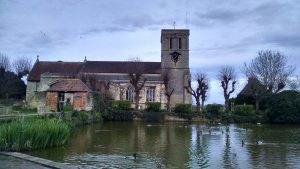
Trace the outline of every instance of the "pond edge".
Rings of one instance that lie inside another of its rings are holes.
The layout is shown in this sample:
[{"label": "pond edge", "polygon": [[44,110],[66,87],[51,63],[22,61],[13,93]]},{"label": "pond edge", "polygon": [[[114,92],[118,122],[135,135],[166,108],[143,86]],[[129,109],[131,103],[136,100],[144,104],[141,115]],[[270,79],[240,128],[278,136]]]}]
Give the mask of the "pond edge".
[{"label": "pond edge", "polygon": [[39,164],[46,167],[56,169],[58,169],[73,168],[62,163],[60,163],[45,159],[28,155],[22,153],[16,152],[0,152],[1,155],[10,156],[34,163]]}]

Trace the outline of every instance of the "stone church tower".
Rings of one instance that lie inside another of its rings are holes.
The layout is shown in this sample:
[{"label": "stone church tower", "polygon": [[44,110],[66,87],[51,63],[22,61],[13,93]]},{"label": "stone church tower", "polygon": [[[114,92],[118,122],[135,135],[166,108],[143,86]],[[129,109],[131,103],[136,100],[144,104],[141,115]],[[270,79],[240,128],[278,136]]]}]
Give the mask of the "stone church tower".
[{"label": "stone church tower", "polygon": [[190,79],[189,60],[189,29],[163,29],[161,32],[161,62],[162,74],[168,72],[170,79],[169,83],[169,87],[171,90],[174,89],[174,91],[171,97],[171,107],[174,107],[176,104],[181,103],[192,104],[192,98],[190,94],[188,94],[185,88],[188,84],[188,80]]}]

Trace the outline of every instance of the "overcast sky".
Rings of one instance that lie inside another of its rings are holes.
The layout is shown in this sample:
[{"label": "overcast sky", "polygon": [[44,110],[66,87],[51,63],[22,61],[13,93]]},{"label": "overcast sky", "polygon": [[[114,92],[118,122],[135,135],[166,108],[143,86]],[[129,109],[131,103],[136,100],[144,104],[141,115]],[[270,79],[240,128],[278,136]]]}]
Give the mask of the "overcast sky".
[{"label": "overcast sky", "polygon": [[[200,70],[209,74],[212,83],[208,103],[223,103],[223,98],[220,84],[214,80],[219,68],[223,65],[231,65],[235,67],[240,79],[246,78],[239,71],[244,62],[248,62],[257,56],[257,51],[264,49],[278,50],[288,57],[289,63],[297,67],[300,67],[300,3],[296,0],[258,0],[254,1],[228,0],[134,0],[127,1],[120,0],[0,0],[0,52],[14,58],[22,56],[28,56],[35,60],[38,54],[41,61],[55,61],[59,60],[68,61],[83,61],[85,56],[90,60],[126,60],[131,57],[139,56],[144,61],[160,61],[160,30],[167,28],[173,28],[173,22],[176,21],[176,28],[190,28],[190,65],[192,73]],[[239,89],[245,85],[245,80],[240,80]],[[294,73],[299,75],[300,68]]]}]

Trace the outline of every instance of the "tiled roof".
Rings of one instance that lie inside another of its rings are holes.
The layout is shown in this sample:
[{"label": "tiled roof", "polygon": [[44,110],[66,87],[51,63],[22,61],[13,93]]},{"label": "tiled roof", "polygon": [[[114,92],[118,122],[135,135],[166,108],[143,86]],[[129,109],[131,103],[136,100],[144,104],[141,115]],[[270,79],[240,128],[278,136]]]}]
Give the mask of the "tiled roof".
[{"label": "tiled roof", "polygon": [[49,89],[46,91],[55,91],[72,92],[87,92],[92,91],[79,79],[62,79],[64,80],[60,80],[51,85]]},{"label": "tiled roof", "polygon": [[[83,73],[128,73],[128,68],[129,70],[131,66],[134,65],[134,62],[130,62],[124,61],[126,62],[116,61],[87,61],[84,67],[81,71]],[[145,74],[160,74],[161,72],[161,63],[159,62],[140,62],[143,66],[144,75]]]},{"label": "tiled roof", "polygon": [[[53,62],[37,61],[28,76],[28,81],[40,81],[41,74],[46,73],[69,75],[67,76],[73,75],[75,76],[81,73],[128,73],[128,70],[133,64],[134,66],[133,62],[105,61],[97,61],[75,62]],[[142,74],[160,74],[161,72],[161,62],[141,62],[142,66],[143,64],[143,69],[144,73]]]},{"label": "tiled roof", "polygon": [[28,81],[40,81],[41,74],[46,73],[56,73],[72,75],[77,75],[84,64],[81,62],[62,62],[60,61],[56,62],[52,62],[38,61],[38,63],[37,61],[29,74],[28,79]]}]

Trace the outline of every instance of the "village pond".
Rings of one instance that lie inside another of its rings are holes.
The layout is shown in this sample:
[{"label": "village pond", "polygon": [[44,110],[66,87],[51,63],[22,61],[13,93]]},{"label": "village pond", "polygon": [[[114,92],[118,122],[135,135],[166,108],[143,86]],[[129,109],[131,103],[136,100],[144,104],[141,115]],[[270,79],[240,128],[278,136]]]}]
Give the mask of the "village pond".
[{"label": "village pond", "polygon": [[253,124],[209,125],[198,123],[161,123],[125,122],[104,122],[104,123],[76,128],[69,141],[64,147],[33,151],[24,153],[31,155],[51,160],[58,162],[62,162],[68,165],[81,168],[296,168],[300,166],[300,126],[290,125],[257,125]]}]

